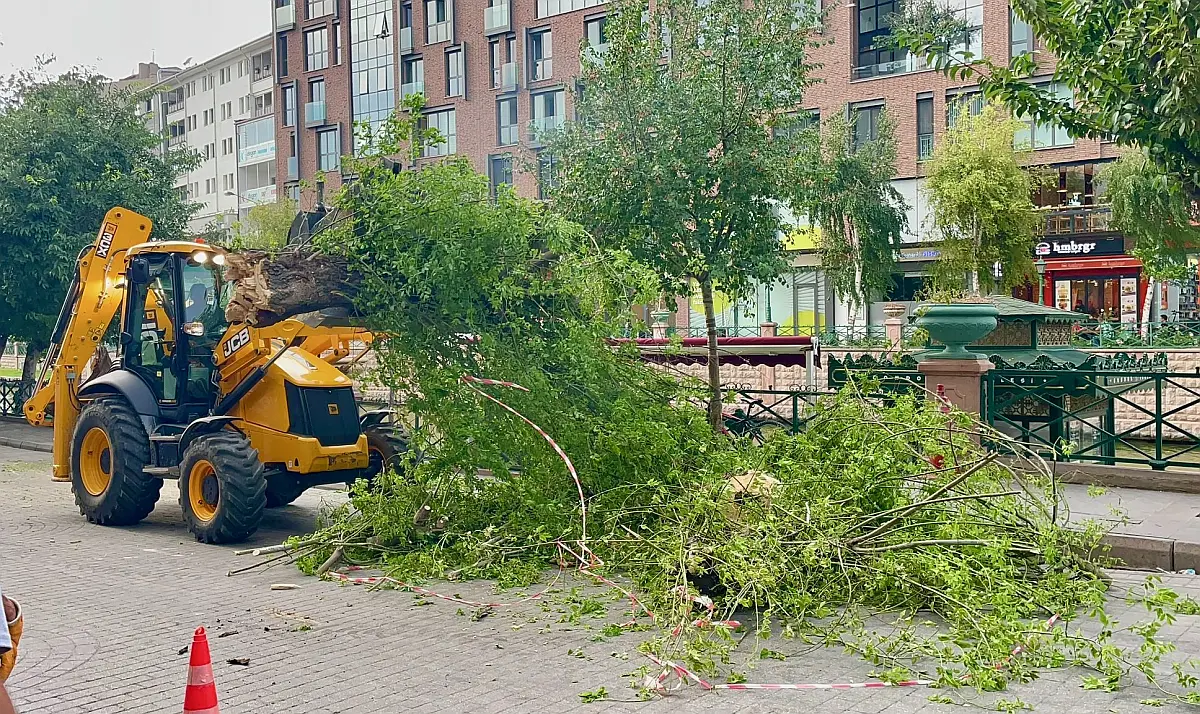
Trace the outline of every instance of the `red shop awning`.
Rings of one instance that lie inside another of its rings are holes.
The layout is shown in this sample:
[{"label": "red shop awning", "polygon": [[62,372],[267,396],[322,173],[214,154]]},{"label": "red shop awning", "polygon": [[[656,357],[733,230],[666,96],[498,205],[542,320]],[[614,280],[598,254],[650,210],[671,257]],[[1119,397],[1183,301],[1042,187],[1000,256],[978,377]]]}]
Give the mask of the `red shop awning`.
[{"label": "red shop awning", "polygon": [[1139,270],[1144,266],[1138,258],[1121,256],[1121,257],[1085,259],[1045,259],[1045,266],[1046,272],[1063,273],[1063,272],[1080,273],[1094,272],[1098,270]]}]

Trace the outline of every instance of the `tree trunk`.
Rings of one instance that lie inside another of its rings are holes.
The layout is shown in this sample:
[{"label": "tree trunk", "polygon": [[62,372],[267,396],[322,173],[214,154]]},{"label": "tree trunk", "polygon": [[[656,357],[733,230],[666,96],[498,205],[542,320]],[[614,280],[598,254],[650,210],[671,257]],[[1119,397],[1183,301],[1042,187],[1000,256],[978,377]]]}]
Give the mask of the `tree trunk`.
[{"label": "tree trunk", "polygon": [[37,364],[43,352],[43,349],[30,343],[26,347],[26,351],[21,380],[24,382],[33,382],[37,377]]},{"label": "tree trunk", "polygon": [[1152,320],[1152,308],[1159,302],[1158,289],[1159,281],[1152,277],[1146,294],[1146,298],[1143,305],[1141,319],[1142,324],[1140,332],[1143,340],[1148,340],[1150,336]]},{"label": "tree trunk", "polygon": [[225,278],[234,284],[233,295],[226,309],[226,317],[229,322],[266,326],[296,315],[333,308],[352,309],[359,276],[349,273],[346,260],[317,252],[310,248],[290,249],[276,254],[255,250],[227,254]]},{"label": "tree trunk", "polygon": [[700,282],[707,334],[709,395],[708,414],[709,422],[715,433],[723,430],[722,396],[713,287],[711,278],[705,277]]}]

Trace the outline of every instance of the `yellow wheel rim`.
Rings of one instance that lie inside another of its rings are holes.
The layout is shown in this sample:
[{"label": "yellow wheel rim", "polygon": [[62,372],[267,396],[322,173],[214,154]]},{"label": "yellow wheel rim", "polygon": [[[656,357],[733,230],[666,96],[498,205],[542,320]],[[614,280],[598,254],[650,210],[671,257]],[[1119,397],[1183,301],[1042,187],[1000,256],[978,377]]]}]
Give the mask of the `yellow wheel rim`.
[{"label": "yellow wheel rim", "polygon": [[206,522],[210,521],[215,517],[220,497],[220,487],[213,465],[205,460],[199,460],[194,464],[189,473],[188,496],[193,514],[200,520]]},{"label": "yellow wheel rim", "polygon": [[90,495],[98,497],[105,493],[111,482],[112,468],[112,453],[110,441],[104,430],[99,427],[94,427],[85,434],[80,451],[79,462],[79,467],[82,484],[84,488]]}]

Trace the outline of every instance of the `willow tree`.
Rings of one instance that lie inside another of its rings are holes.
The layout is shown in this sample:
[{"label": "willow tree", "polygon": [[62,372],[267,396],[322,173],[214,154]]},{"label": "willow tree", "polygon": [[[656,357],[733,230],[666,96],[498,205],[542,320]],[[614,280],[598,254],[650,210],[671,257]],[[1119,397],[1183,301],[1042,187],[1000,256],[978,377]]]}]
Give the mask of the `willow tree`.
[{"label": "willow tree", "polygon": [[837,297],[850,301],[855,313],[891,286],[898,251],[907,224],[906,203],[891,182],[896,173],[896,148],[893,123],[884,112],[879,122],[877,136],[874,140],[854,141],[852,122],[838,115],[826,119],[822,128],[817,180],[810,188],[799,184],[801,191],[795,201],[804,206],[811,221],[821,228],[818,244],[823,270],[829,278]]},{"label": "willow tree", "polygon": [[553,200],[560,212],[584,225],[602,246],[624,249],[656,270],[667,295],[691,295],[694,282],[702,295],[708,338],[709,421],[719,430],[722,414],[714,293],[718,288],[734,301],[751,293],[756,284],[775,280],[789,267],[783,255],[781,205],[789,204],[798,181],[810,183],[814,152],[811,132],[787,130],[811,80],[814,19],[791,0],[713,0],[704,4],[689,0],[666,0],[651,7],[636,0],[619,0],[611,9],[607,23],[608,49],[601,55],[585,52],[575,120],[546,141],[558,164]]},{"label": "willow tree", "polygon": [[[1007,287],[1022,283],[1032,272],[1031,256],[1039,217],[1030,198],[1036,179],[1024,166],[1026,155],[1013,146],[1020,124],[996,105],[988,103],[976,117],[960,110],[955,126],[947,131],[927,165],[926,190],[930,199],[932,224],[942,240],[939,246],[941,254],[935,270],[935,280],[940,286],[978,292],[980,288]],[[992,269],[997,264],[1001,266],[1000,277],[995,276]]]}]

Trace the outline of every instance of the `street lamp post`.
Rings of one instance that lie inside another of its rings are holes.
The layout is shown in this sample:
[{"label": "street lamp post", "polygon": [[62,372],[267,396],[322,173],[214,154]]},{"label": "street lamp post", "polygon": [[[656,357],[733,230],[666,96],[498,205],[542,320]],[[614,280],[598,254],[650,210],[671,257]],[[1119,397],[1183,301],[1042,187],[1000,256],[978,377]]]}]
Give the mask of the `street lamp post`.
[{"label": "street lamp post", "polygon": [[1043,257],[1039,257],[1035,264],[1035,268],[1038,275],[1038,305],[1045,305],[1045,296],[1044,294],[1045,282],[1046,262]]}]

